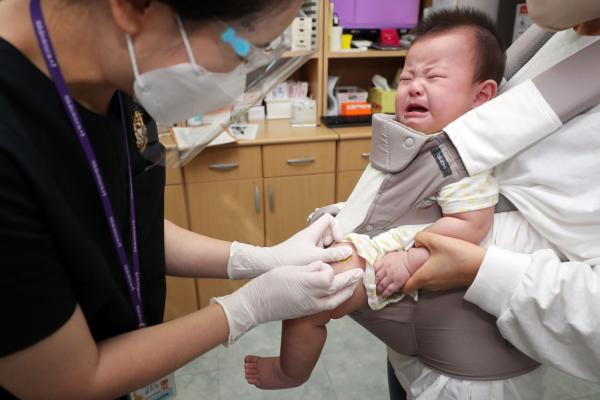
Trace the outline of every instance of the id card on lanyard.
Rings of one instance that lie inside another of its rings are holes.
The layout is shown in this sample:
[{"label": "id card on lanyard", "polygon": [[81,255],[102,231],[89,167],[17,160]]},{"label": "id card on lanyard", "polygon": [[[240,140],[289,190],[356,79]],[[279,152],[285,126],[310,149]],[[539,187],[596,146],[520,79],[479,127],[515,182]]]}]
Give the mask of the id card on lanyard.
[{"label": "id card on lanyard", "polygon": [[[69,94],[67,86],[59,66],[46,26],[40,4],[40,0],[30,0],[30,13],[37,40],[53,82],[84,152],[94,179],[117,254],[121,269],[126,281],[127,287],[135,313],[139,328],[146,327],[141,292],[140,272],[136,222],[135,203],[132,175],[131,159],[129,151],[127,130],[125,124],[125,115],[120,93],[119,98],[128,170],[128,197],[130,209],[130,222],[132,249],[131,254],[132,268],[128,260],[124,245],[101,171],[88,135],[74,101]],[[131,400],[148,400],[171,399],[176,397],[174,374],[170,375],[130,394]]]}]

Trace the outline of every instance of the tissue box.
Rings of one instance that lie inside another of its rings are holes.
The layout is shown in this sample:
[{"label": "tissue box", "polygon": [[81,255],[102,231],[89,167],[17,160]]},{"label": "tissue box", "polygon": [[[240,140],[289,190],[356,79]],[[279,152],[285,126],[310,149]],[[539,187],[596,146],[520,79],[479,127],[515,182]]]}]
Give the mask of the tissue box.
[{"label": "tissue box", "polygon": [[287,119],[291,118],[291,101],[288,99],[276,99],[272,100],[265,100],[266,106],[267,119]]},{"label": "tissue box", "polygon": [[384,113],[393,114],[395,113],[396,91],[394,90],[386,91],[379,88],[373,88],[369,89],[368,103],[369,101],[373,107],[373,113]]},{"label": "tissue box", "polygon": [[291,124],[294,126],[316,126],[317,118],[317,110],[316,103],[314,99],[297,99],[292,102],[292,109]]}]

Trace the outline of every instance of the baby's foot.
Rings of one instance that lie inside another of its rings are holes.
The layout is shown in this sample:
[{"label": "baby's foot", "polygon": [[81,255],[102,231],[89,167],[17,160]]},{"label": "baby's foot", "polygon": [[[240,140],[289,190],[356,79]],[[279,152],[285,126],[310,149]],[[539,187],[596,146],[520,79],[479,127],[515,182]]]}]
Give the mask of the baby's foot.
[{"label": "baby's foot", "polygon": [[250,355],[245,357],[245,375],[248,383],[254,385],[260,389],[282,389],[298,387],[304,383],[307,379],[298,380],[288,377],[282,370],[280,366],[279,357],[261,357]]}]

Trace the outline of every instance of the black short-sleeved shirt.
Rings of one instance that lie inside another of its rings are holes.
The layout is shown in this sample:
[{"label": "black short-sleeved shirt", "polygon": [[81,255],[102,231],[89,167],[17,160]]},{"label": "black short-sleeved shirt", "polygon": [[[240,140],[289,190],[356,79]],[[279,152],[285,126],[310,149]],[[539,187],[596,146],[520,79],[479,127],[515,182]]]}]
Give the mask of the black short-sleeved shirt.
[{"label": "black short-sleeved shirt", "polygon": [[[85,156],[52,82],[12,45],[0,38],[0,313],[2,320],[0,339],[0,357],[19,351],[45,338],[61,327],[71,317],[77,303],[81,307],[96,342],[137,328],[136,319],[100,200]],[[152,325],[162,322],[165,293],[165,268],[163,211],[164,167],[155,166],[138,152],[133,131],[133,113],[137,110],[142,112],[149,134],[148,152],[162,151],[154,122],[126,96],[124,103],[129,146],[132,162],[141,270],[142,294],[147,324]],[[100,115],[78,106],[101,169],[128,254],[131,248],[129,214],[126,153],[119,103],[116,95],[108,115]],[[0,399],[15,398],[0,386]]]}]

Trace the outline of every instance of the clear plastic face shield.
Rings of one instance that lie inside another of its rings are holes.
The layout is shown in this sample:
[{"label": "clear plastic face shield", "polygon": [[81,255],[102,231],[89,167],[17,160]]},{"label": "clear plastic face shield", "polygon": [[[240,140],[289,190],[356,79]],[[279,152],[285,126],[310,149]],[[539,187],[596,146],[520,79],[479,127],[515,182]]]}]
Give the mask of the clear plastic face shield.
[{"label": "clear plastic face shield", "polygon": [[[283,33],[265,46],[256,46],[233,27],[217,20],[216,24],[221,32],[219,45],[231,56],[237,57],[239,64],[233,71],[226,73],[217,73],[206,70],[195,61],[203,56],[194,53],[189,42],[189,37],[179,17],[178,22],[190,62],[139,75],[135,66],[136,80],[134,87],[135,98],[158,123],[161,141],[165,148],[164,156],[157,158],[156,151],[144,155],[154,164],[160,164],[170,167],[181,167],[189,162],[219,136],[223,134],[231,136],[228,129],[233,123],[240,121],[250,108],[261,104],[263,98],[279,84],[287,79],[314,55],[316,50],[305,52],[294,52],[293,56],[286,56],[287,46],[286,39]],[[178,131],[186,131],[185,135],[175,135],[173,129],[168,129],[175,121],[178,126],[185,126],[190,119],[198,120],[199,125]],[[133,46],[129,38],[130,52],[135,57]]]},{"label": "clear plastic face shield", "polygon": [[600,18],[600,0],[527,0],[528,10],[531,17],[536,24],[545,29],[552,31],[557,31],[564,30],[585,22]]}]

